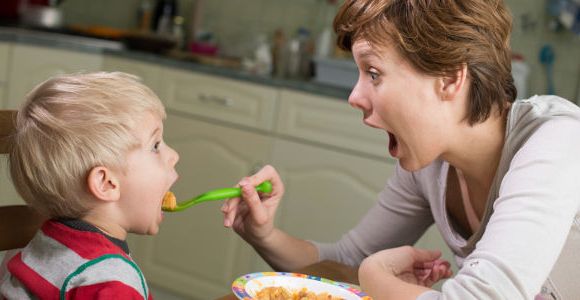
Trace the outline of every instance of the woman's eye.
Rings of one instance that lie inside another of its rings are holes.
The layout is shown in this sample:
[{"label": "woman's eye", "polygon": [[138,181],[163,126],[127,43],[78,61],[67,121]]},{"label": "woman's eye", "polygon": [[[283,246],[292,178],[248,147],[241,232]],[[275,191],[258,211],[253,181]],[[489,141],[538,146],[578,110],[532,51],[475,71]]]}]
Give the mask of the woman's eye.
[{"label": "woman's eye", "polygon": [[156,153],[159,152],[160,144],[160,142],[156,142],[153,147],[152,150],[152,151]]},{"label": "woman's eye", "polygon": [[371,79],[372,81],[373,79],[373,81],[377,79],[379,75],[378,73],[371,71],[366,72],[368,73]]}]

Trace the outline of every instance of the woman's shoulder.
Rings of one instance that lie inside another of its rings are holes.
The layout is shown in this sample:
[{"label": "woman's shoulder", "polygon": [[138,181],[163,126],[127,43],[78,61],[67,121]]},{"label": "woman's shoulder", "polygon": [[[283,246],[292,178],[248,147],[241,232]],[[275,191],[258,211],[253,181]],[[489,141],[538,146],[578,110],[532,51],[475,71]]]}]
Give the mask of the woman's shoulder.
[{"label": "woman's shoulder", "polygon": [[526,141],[532,135],[544,124],[558,122],[566,126],[571,126],[580,129],[580,107],[574,103],[561,97],[550,95],[544,96],[534,96],[528,99],[523,99],[517,100],[511,105],[506,126],[506,135],[508,142],[519,144]]},{"label": "woman's shoulder", "polygon": [[552,117],[556,118],[560,116],[565,116],[574,118],[580,120],[580,107],[576,104],[568,100],[558,96],[552,95],[544,95],[540,96],[536,95],[527,99],[520,99],[512,103],[509,115],[509,121],[512,125],[516,122],[520,122],[524,121],[531,122],[541,119],[545,120]]}]

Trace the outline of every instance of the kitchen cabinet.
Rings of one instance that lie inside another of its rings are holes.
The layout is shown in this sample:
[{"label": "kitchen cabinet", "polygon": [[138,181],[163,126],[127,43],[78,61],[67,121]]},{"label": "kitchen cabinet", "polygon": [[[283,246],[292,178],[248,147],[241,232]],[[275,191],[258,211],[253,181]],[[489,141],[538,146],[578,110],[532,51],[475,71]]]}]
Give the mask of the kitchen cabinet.
[{"label": "kitchen cabinet", "polygon": [[382,189],[388,177],[393,172],[393,165],[385,161],[380,161],[297,142],[282,140],[278,140],[274,146],[273,159],[273,164],[279,172],[285,183],[286,193],[279,212],[279,227],[291,234],[302,238],[324,242],[332,242],[337,240],[358,222],[367,211],[376,201],[378,192]]},{"label": "kitchen cabinet", "polygon": [[[5,205],[21,204],[23,202],[15,190],[10,179],[7,164],[8,155],[0,155],[0,206]],[[9,67],[12,44],[7,42],[0,42],[0,103],[4,104],[5,98],[9,84],[8,80],[9,76],[10,66]]]},{"label": "kitchen cabinet", "polygon": [[279,219],[280,227],[299,237],[324,242],[334,242],[355,225],[369,208],[375,203],[377,195],[394,169],[394,162],[385,156],[385,134],[379,131],[368,130],[361,121],[362,113],[350,107],[346,101],[287,90],[282,90],[280,98],[280,112],[277,129],[283,137],[276,141],[273,151],[273,162],[284,180],[286,187],[286,195],[281,207]]},{"label": "kitchen cabinet", "polygon": [[160,96],[166,101],[166,107],[173,110],[183,112],[200,119],[218,121],[235,126],[266,131],[271,131],[274,125],[275,111],[278,94],[277,89],[255,84],[182,70],[165,69],[162,73],[163,83]]},{"label": "kitchen cabinet", "polygon": [[142,81],[146,85],[154,91],[159,96],[160,67],[160,66],[156,64],[141,62],[113,56],[109,55],[104,55],[103,62],[102,71],[119,71],[138,76]]},{"label": "kitchen cabinet", "polygon": [[4,95],[6,91],[7,82],[9,67],[8,69],[10,56],[11,47],[11,43],[0,42],[0,103],[3,103],[4,99]]},{"label": "kitchen cabinet", "polygon": [[[17,195],[9,179],[9,176],[7,168],[7,156],[3,154],[0,158],[0,205],[4,205],[17,204],[22,202]],[[3,103],[6,90],[8,86],[8,80],[9,65],[10,53],[12,45],[10,43],[0,42],[0,103]]]},{"label": "kitchen cabinet", "polygon": [[9,109],[17,109],[24,100],[25,95],[30,91],[39,83],[44,81],[52,76],[69,73],[95,71],[100,70],[102,63],[102,55],[93,53],[84,53],[75,51],[18,44],[14,44],[13,47],[10,65],[9,86],[4,104],[4,108]]},{"label": "kitchen cabinet", "polygon": [[337,99],[315,95],[307,93],[288,90],[282,90],[280,96],[280,111],[277,124],[277,130],[282,136],[333,147],[347,151],[355,152],[359,155],[372,156],[378,160],[386,161],[388,140],[384,131],[373,129],[363,124],[362,120],[363,116],[361,111],[352,108],[345,99]]}]

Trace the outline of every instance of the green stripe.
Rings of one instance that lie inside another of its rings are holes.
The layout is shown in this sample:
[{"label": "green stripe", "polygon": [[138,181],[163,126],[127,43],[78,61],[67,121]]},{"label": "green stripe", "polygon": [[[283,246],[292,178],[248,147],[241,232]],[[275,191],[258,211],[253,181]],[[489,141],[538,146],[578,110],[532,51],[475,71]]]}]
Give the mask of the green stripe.
[{"label": "green stripe", "polygon": [[134,262],[119,254],[107,254],[94,259],[89,261],[78,267],[75,271],[68,275],[63,284],[60,291],[60,299],[65,300],[66,289],[71,279],[81,273],[89,267],[108,259],[120,259],[125,262],[129,264],[138,274],[140,278],[141,284],[144,291],[145,298],[143,299],[148,299],[147,290],[144,278],[142,273],[138,267]]}]

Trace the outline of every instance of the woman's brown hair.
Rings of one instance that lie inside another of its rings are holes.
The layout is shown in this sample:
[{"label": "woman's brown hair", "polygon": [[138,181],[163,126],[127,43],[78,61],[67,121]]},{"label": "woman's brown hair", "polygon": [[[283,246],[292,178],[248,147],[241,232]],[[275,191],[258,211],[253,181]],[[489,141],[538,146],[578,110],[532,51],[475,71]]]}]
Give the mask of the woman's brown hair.
[{"label": "woman's brown hair", "polygon": [[512,22],[511,15],[501,0],[346,0],[334,19],[334,29],[337,34],[337,45],[343,49],[350,51],[354,42],[359,39],[367,40],[372,46],[380,47],[392,43],[401,56],[416,69],[428,75],[437,76],[450,75],[466,64],[468,71],[468,76],[471,80],[467,117],[470,124],[481,122],[488,118],[495,104],[502,113],[509,102],[513,102],[516,96],[516,91],[511,73],[511,53],[509,43]]}]

